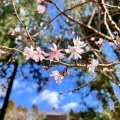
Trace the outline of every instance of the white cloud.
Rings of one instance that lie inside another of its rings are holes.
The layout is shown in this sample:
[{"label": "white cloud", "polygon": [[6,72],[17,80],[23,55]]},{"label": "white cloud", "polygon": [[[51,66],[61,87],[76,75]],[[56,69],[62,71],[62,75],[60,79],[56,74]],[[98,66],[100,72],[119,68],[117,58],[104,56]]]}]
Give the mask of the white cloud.
[{"label": "white cloud", "polygon": [[61,99],[60,95],[56,92],[48,90],[44,90],[43,92],[38,95],[40,96],[35,97],[32,101],[33,104],[38,103],[44,101],[48,101],[48,103],[52,106],[57,108],[59,103]]},{"label": "white cloud", "polygon": [[13,89],[16,89],[19,85],[18,81],[16,79],[13,84]]},{"label": "white cloud", "polygon": [[[35,88],[32,87],[34,86],[28,87],[27,88],[26,82],[18,81],[20,80],[15,80],[13,85],[13,89],[17,89],[17,91],[18,89],[17,94],[22,94],[23,92],[23,90],[28,93],[32,93]],[[21,91],[21,89],[22,89],[22,90]]]},{"label": "white cloud", "polygon": [[65,111],[68,111],[77,107],[78,105],[78,103],[76,102],[71,102],[69,103],[68,103],[63,106],[62,105],[62,109]]},{"label": "white cloud", "polygon": [[19,90],[18,92],[17,90],[17,94],[22,94],[23,92],[23,90]]},{"label": "white cloud", "polygon": [[19,80],[15,80],[13,84],[13,89],[21,88],[19,89],[24,88],[22,89],[26,88],[26,82],[24,82]]},{"label": "white cloud", "polygon": [[33,88],[29,87],[27,87],[26,90],[28,93],[32,93],[33,92]]},{"label": "white cloud", "polygon": [[36,89],[40,86],[36,83],[34,85],[33,83],[33,88]]},{"label": "white cloud", "polygon": [[6,90],[2,91],[4,90],[0,89],[0,97],[2,97],[6,95]]}]

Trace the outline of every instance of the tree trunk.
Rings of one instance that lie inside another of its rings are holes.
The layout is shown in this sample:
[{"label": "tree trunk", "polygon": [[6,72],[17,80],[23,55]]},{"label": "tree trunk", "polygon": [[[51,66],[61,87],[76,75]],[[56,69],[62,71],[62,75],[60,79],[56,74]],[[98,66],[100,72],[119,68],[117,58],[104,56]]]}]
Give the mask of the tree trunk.
[{"label": "tree trunk", "polygon": [[9,99],[11,92],[14,80],[17,72],[18,64],[16,61],[14,65],[14,70],[11,77],[10,78],[9,86],[8,87],[4,101],[3,106],[1,110],[0,116],[0,120],[4,120],[7,108],[9,100]]}]

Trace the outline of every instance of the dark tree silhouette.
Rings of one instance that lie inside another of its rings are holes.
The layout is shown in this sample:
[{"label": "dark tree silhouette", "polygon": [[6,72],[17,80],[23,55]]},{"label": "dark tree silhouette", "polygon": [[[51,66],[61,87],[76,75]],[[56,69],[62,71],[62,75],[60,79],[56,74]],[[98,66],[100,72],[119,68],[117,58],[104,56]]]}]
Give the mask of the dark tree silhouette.
[{"label": "dark tree silhouette", "polygon": [[6,94],[4,101],[3,106],[1,110],[0,116],[0,120],[4,120],[5,115],[7,108],[9,100],[9,99],[11,92],[13,84],[17,71],[18,66],[18,62],[16,61],[14,64],[14,69],[12,74],[10,78],[10,80]]}]

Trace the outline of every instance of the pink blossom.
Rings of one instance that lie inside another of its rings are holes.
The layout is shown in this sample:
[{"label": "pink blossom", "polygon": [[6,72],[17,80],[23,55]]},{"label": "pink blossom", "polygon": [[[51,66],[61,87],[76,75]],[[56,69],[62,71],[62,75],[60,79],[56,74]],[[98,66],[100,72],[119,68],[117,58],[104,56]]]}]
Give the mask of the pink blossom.
[{"label": "pink blossom", "polygon": [[52,74],[49,76],[54,76],[57,84],[58,82],[60,84],[61,83],[63,78],[64,78],[64,76],[60,74],[58,70],[52,71]]},{"label": "pink blossom", "polygon": [[25,51],[23,53],[26,57],[27,60],[33,56],[34,54],[34,48],[31,46],[30,48],[26,47]]},{"label": "pink blossom", "polygon": [[74,55],[75,60],[76,59],[80,58],[81,59],[82,58],[80,54],[84,53],[84,50],[78,47],[74,46],[72,46],[68,45],[68,48],[70,49],[65,49],[66,54],[67,53],[71,53],[71,54],[68,58],[69,61]]},{"label": "pink blossom", "polygon": [[37,0],[38,3],[41,3],[45,0]]},{"label": "pink blossom", "polygon": [[73,40],[74,46],[72,46],[68,45],[68,49],[65,49],[66,54],[67,53],[71,53],[71,54],[68,58],[69,61],[74,55],[75,60],[76,59],[81,58],[79,59],[83,58],[81,56],[82,53],[84,53],[84,50],[80,47],[83,47],[87,45],[83,42],[85,41],[80,41],[80,39],[78,36],[75,40],[75,37]]},{"label": "pink blossom", "polygon": [[34,62],[38,62],[40,60],[41,62],[44,58],[44,56],[42,56],[46,53],[43,51],[42,51],[40,47],[37,47],[35,52],[34,50],[34,55],[32,55],[32,59],[36,61]]},{"label": "pink blossom", "polygon": [[7,4],[7,0],[3,0],[4,5],[6,2]]},{"label": "pink blossom", "polygon": [[6,52],[0,49],[0,56],[3,54],[7,53]]},{"label": "pink blossom", "polygon": [[104,41],[101,37],[98,41],[95,41],[96,46],[97,45],[101,45]]},{"label": "pink blossom", "polygon": [[64,58],[64,54],[60,52],[63,50],[61,49],[59,49],[58,51],[57,46],[54,42],[53,45],[54,48],[49,48],[52,52],[47,59],[51,61],[54,59],[58,61],[59,61],[59,60]]},{"label": "pink blossom", "polygon": [[80,37],[75,38],[77,39],[73,38],[74,47],[75,46],[80,47],[83,47],[87,45],[83,42],[85,41],[80,41]]},{"label": "pink blossom", "polygon": [[88,71],[94,73],[96,67],[99,63],[98,60],[92,59],[91,64],[88,65]]},{"label": "pink blossom", "polygon": [[45,12],[46,8],[44,6],[40,5],[38,5],[37,8],[38,13],[44,14],[43,13]]}]

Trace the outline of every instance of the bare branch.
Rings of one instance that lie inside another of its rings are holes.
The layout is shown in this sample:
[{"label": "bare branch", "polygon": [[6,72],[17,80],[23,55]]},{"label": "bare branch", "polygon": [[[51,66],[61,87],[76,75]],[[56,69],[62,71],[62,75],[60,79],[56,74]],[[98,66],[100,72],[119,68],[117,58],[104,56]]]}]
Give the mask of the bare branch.
[{"label": "bare branch", "polygon": [[[81,22],[77,21],[70,16],[65,13],[63,13],[67,18],[76,23],[80,25],[86,29],[90,30],[91,31],[101,37],[108,40],[108,41],[113,42],[113,41],[109,36],[105,35],[97,30],[93,28],[90,26],[88,26],[84,24]],[[63,12],[55,3],[51,2],[51,4],[52,4],[62,13]]]},{"label": "bare branch", "polygon": [[103,10],[104,13],[106,13],[106,17],[109,24],[118,32],[118,33],[120,37],[120,30],[118,26],[116,24],[112,19],[112,18],[109,13],[106,6],[105,5],[104,0],[98,0],[98,4],[100,5],[102,10]]},{"label": "bare branch", "polygon": [[92,0],[88,0],[82,3],[80,3],[72,7],[65,10],[61,12],[55,17],[47,23],[47,25],[42,28],[41,31],[37,32],[37,33],[33,35],[33,37],[37,37],[41,32],[43,30],[45,29],[43,28],[47,26],[51,24],[49,23],[51,23],[58,17],[64,13],[71,10],[76,8],[87,3],[91,1]]},{"label": "bare branch", "polygon": [[59,95],[60,95],[67,93],[71,93],[69,92],[76,93],[74,92],[78,91],[83,88],[87,86],[97,79],[100,75],[97,76],[86,84],[85,84],[74,89],[69,91],[59,93]]},{"label": "bare branch", "polygon": [[20,22],[25,29],[28,36],[34,46],[35,46],[35,43],[34,43],[30,34],[27,29],[27,26],[23,23],[18,14],[16,10],[14,0],[12,0],[12,3],[15,14],[14,12],[14,16],[16,16],[16,17]]}]

